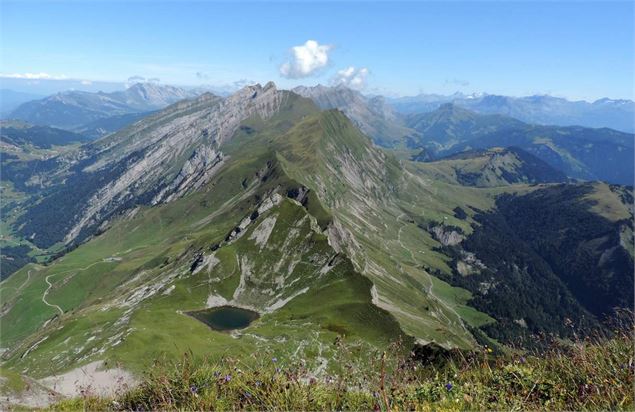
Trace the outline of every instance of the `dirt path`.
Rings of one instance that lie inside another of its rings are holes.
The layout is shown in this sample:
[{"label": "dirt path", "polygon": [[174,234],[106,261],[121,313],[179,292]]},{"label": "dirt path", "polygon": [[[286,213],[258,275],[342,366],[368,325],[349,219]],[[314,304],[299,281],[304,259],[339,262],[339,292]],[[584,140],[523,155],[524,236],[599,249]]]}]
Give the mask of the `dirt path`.
[{"label": "dirt path", "polygon": [[79,272],[84,271],[99,263],[109,263],[103,259],[102,261],[95,262],[83,268],[78,269],[74,269],[53,274],[49,275],[45,277],[45,281],[48,286],[44,292],[41,298],[42,302],[48,306],[57,309],[60,313],[62,315],[65,313],[59,305],[49,303],[46,299],[46,297],[53,285],[49,280],[50,277],[60,275],[65,273],[74,272]]},{"label": "dirt path", "polygon": [[52,275],[48,275],[45,279],[46,284],[47,283],[48,287],[43,294],[41,299],[43,303],[50,307],[56,308],[60,313],[63,316],[64,312],[60,306],[54,304],[50,304],[46,299],[46,296],[52,287],[54,285],[49,281],[49,277],[54,276],[56,275],[54,274]]}]

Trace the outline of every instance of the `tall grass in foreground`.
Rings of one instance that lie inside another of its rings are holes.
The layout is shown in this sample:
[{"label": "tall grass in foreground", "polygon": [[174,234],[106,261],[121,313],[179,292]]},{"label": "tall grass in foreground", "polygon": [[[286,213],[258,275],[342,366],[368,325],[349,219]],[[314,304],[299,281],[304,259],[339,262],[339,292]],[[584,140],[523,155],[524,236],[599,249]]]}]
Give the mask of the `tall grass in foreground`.
[{"label": "tall grass in foreground", "polygon": [[488,351],[447,357],[442,364],[426,365],[396,349],[380,354],[373,363],[360,369],[349,362],[346,347],[340,343],[339,373],[315,379],[304,366],[284,364],[274,358],[260,359],[257,367],[248,367],[241,362],[230,359],[217,363],[204,361],[196,364],[188,354],[178,363],[161,362],[149,370],[139,386],[113,399],[107,399],[90,396],[64,401],[54,406],[55,410],[257,410],[416,410],[420,411],[493,410],[634,410],[634,344],[632,322],[630,326],[616,330],[612,337],[581,340],[573,344],[557,344],[541,355],[514,355],[492,358]]}]

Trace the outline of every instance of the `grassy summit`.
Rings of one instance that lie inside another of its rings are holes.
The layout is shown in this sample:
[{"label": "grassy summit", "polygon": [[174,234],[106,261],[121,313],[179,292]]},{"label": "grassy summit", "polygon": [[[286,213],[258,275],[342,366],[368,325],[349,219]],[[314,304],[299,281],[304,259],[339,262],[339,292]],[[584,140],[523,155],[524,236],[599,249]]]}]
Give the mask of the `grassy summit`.
[{"label": "grassy summit", "polygon": [[339,342],[334,343],[337,358],[342,367],[340,372],[321,378],[314,378],[302,363],[281,362],[276,358],[261,357],[254,367],[231,357],[218,362],[198,362],[186,353],[179,362],[158,364],[145,374],[142,382],[137,388],[126,390],[115,398],[95,397],[87,387],[84,397],[64,401],[55,405],[54,410],[360,410],[382,410],[386,411],[409,410],[434,411],[487,410],[632,410],[635,371],[632,328],[628,328],[609,339],[597,339],[578,342],[569,346],[555,344],[546,353],[530,355],[519,354],[493,357],[487,348],[478,352],[463,353],[457,352],[437,360],[437,364],[422,364],[420,360],[396,355],[399,351],[375,352],[372,363],[362,370],[349,364],[349,348]]}]

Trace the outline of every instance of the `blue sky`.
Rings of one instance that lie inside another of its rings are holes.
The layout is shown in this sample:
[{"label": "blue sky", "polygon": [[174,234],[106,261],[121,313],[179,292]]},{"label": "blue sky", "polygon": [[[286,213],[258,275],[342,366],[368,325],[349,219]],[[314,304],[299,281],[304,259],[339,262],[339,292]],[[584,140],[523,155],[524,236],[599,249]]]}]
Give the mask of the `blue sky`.
[{"label": "blue sky", "polygon": [[[272,80],[283,87],[343,82],[369,93],[412,95],[420,93],[484,92],[511,95],[548,94],[572,98],[595,99],[601,97],[633,99],[635,54],[633,42],[633,2],[501,2],[400,2],[252,3],[119,1],[59,2],[18,1],[1,3],[1,75],[64,78],[125,83],[130,77],[159,78],[161,83],[184,85],[208,84],[229,86],[246,82]],[[302,46],[295,55],[293,46]]]}]

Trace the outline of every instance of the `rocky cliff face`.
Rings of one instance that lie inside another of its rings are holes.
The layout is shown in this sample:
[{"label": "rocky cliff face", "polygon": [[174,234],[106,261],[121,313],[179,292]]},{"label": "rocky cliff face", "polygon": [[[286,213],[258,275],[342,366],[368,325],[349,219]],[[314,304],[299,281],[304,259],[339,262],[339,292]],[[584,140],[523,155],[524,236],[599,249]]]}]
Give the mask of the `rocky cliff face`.
[{"label": "rocky cliff face", "polygon": [[322,109],[339,109],[365,134],[372,138],[375,143],[382,146],[390,146],[396,144],[414,132],[405,126],[403,120],[381,96],[367,97],[358,92],[344,86],[328,87],[321,85],[312,87],[299,86],[293,89],[295,93],[311,99]]},{"label": "rocky cliff face", "polygon": [[[222,163],[224,158],[222,147],[233,135],[243,120],[255,116],[266,120],[277,112],[290,93],[277,90],[273,82],[264,86],[258,85],[247,87],[224,99],[208,93],[192,101],[180,102],[128,128],[58,160],[58,168],[47,172],[44,179],[49,187],[74,184],[73,194],[84,193],[72,205],[62,205],[68,199],[58,196],[44,196],[42,201],[47,208],[54,209],[62,207],[72,210],[69,223],[58,230],[66,244],[83,238],[113,215],[137,204],[156,204],[172,200],[200,187],[209,181]],[[29,215],[28,211],[26,219],[38,221],[42,213]],[[37,239],[36,225],[30,223],[27,230],[33,230],[33,237]],[[49,215],[47,219],[55,218]]]},{"label": "rocky cliff face", "polygon": [[171,86],[148,83],[138,83],[125,90],[109,93],[100,92],[96,93],[76,91],[63,92],[38,100],[29,101],[19,106],[10,114],[10,118],[22,119],[38,125],[54,126],[69,129],[75,128],[97,120],[119,115],[157,110],[184,99],[195,98],[198,93]]}]

